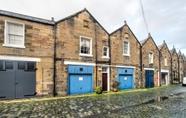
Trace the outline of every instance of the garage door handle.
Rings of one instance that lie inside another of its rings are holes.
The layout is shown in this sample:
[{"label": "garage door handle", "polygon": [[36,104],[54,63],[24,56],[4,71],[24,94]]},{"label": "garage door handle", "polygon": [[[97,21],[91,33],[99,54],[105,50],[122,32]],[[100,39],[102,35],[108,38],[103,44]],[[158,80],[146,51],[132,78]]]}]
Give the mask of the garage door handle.
[{"label": "garage door handle", "polygon": [[18,84],[16,80],[15,83],[16,84]]}]

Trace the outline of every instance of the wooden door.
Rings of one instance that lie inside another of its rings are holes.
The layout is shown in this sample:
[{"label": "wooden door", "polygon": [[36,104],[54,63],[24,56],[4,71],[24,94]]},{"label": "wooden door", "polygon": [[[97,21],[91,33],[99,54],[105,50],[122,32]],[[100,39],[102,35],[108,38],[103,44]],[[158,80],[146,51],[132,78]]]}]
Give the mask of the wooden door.
[{"label": "wooden door", "polygon": [[107,73],[102,73],[102,89],[103,91],[107,91]]}]

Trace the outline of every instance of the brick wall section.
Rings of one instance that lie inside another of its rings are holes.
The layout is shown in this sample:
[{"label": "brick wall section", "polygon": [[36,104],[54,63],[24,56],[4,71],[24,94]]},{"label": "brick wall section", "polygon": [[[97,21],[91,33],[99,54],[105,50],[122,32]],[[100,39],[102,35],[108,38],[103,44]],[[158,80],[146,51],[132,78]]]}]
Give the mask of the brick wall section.
[{"label": "brick wall section", "polygon": [[[169,82],[170,84],[171,80],[172,80],[170,75],[171,71],[171,55],[167,46],[166,43],[163,43],[163,44],[160,50],[160,61],[161,69],[168,70],[169,70],[169,76],[168,74]],[[167,62],[167,66],[165,65],[165,61],[164,60],[166,56]]]},{"label": "brick wall section", "polygon": [[[36,90],[38,94],[38,96],[41,95],[52,95],[53,87],[53,59],[54,53],[53,55],[54,49],[54,45],[53,47],[54,42],[53,35],[53,26],[43,24],[27,21],[14,18],[7,17],[3,16],[0,16],[0,55],[3,56],[15,56],[20,57],[18,56],[25,57],[29,57],[40,58],[41,60],[41,62],[37,62],[37,64],[36,65],[38,70],[36,72]],[[7,20],[25,24],[25,44],[26,48],[18,48],[6,47],[2,46],[4,43],[4,36],[5,20]]]},{"label": "brick wall section", "polygon": [[[175,50],[174,50],[172,54],[172,72],[171,76],[172,74],[172,79],[180,77],[178,75],[178,56]],[[175,76],[174,78],[174,74],[175,72]]]},{"label": "brick wall section", "polygon": [[[142,82],[144,88],[145,86],[145,81],[146,83],[145,76],[145,72],[144,68],[150,68],[154,69],[154,85],[157,86],[157,84],[156,84],[159,71],[159,50],[153,40],[152,37],[149,37],[147,41],[146,42],[142,47],[142,65],[143,69],[142,76],[143,77]],[[153,64],[149,64],[149,53],[152,53],[153,55]]]},{"label": "brick wall section", "polygon": [[[59,95],[63,95],[67,94],[68,82],[68,76],[67,65],[64,65],[64,61],[81,62],[96,63],[96,39],[97,41],[97,55],[98,61],[104,61],[108,62],[109,59],[106,59],[102,58],[102,47],[104,46],[108,46],[108,38],[109,36],[106,31],[104,31],[102,27],[96,22],[86,10],[85,10],[80,13],[76,14],[76,15],[69,18],[58,23],[57,24],[57,35],[56,33],[57,40],[56,44],[57,48],[56,50],[57,54],[56,55],[60,60],[61,61],[57,61],[56,66],[57,73],[56,74],[57,94]],[[90,57],[80,56],[80,36],[84,36],[87,37],[92,38],[92,53],[93,57]],[[88,27],[84,27],[84,20],[88,21]],[[96,76],[95,72],[96,72],[94,67],[94,79],[95,81]],[[97,84],[93,81],[94,85]]]},{"label": "brick wall section", "polygon": [[[135,37],[132,32],[129,28],[128,25],[124,25],[124,26],[112,34],[111,35],[110,37],[111,41],[111,65],[128,66],[134,66],[134,86],[135,88],[139,88],[140,86],[141,77],[140,74],[140,44]],[[130,56],[124,56],[123,53],[123,41],[126,40],[130,42]],[[113,67],[112,66],[111,73],[111,86],[114,80],[118,80],[118,75],[117,68]]]}]

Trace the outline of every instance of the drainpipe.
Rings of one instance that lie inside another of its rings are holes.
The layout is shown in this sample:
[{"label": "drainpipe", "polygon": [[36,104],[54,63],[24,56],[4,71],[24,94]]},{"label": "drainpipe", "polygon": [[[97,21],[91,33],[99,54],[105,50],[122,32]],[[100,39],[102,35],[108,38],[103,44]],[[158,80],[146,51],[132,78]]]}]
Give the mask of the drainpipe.
[{"label": "drainpipe", "polygon": [[172,82],[172,54],[171,56],[171,65],[170,70],[171,68],[170,76],[171,78],[170,79],[172,84],[173,80]]},{"label": "drainpipe", "polygon": [[[110,40],[110,35],[108,35],[108,37],[109,38],[108,41],[110,42],[108,44],[109,45],[109,56],[110,56],[110,59],[109,59],[109,75],[110,77],[109,77],[110,78],[110,83],[109,84],[111,83],[111,66],[110,66],[111,65],[111,40]],[[109,85],[110,86],[110,85]],[[110,87],[109,88],[110,88]]]},{"label": "drainpipe", "polygon": [[141,89],[143,87],[142,84],[143,78],[142,73],[143,75],[142,68],[143,68],[142,61],[142,47],[140,43],[140,68],[141,80]]},{"label": "drainpipe", "polygon": [[159,50],[159,86],[161,86],[161,81],[162,77],[161,72],[161,61],[160,57],[162,56]]},{"label": "drainpipe", "polygon": [[98,86],[98,82],[97,81],[98,81],[97,76],[97,69],[98,71],[97,66],[98,61],[97,60],[98,60],[97,57],[97,26],[95,22],[95,49],[96,55],[95,53],[96,58],[96,88]]},{"label": "drainpipe", "polygon": [[[54,62],[53,69],[54,69],[53,72],[53,97],[57,96],[56,95],[56,22],[53,27],[53,32],[54,36],[53,34],[54,42],[54,55],[53,64]],[[54,21],[53,17],[52,20],[53,21]]]}]

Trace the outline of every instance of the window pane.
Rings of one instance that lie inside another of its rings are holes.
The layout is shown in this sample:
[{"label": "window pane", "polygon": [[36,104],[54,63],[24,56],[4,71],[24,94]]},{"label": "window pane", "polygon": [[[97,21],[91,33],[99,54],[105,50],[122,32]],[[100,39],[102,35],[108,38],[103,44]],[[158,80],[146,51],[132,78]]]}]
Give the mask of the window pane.
[{"label": "window pane", "polygon": [[25,70],[25,62],[18,62],[18,69],[21,70]]},{"label": "window pane", "polygon": [[7,23],[8,27],[8,35],[7,33],[8,37],[7,42],[9,44],[21,45],[24,45],[24,37],[23,39],[24,35],[23,33],[24,29],[22,24],[19,24],[7,22],[8,24]]},{"label": "window pane", "polygon": [[12,44],[23,45],[23,37],[22,36],[10,35],[9,36],[9,44]]},{"label": "window pane", "polygon": [[128,42],[124,41],[124,54],[128,54]]},{"label": "window pane", "polygon": [[102,72],[107,72],[107,67],[102,67]]},{"label": "window pane", "polygon": [[85,38],[83,38],[81,37],[81,45],[80,43],[81,47],[81,53],[86,54],[90,54],[90,40]]},{"label": "window pane", "polygon": [[13,69],[13,62],[5,62],[5,69]]},{"label": "window pane", "polygon": [[3,61],[0,61],[0,70],[3,70]]},{"label": "window pane", "polygon": [[107,52],[104,52],[104,56],[107,56]]},{"label": "window pane", "polygon": [[107,47],[103,47],[103,56],[107,56]]},{"label": "window pane", "polygon": [[23,25],[20,24],[8,23],[8,31],[11,35],[12,34],[22,35],[23,31]]},{"label": "window pane", "polygon": [[27,70],[30,71],[34,71],[35,67],[34,66],[34,62],[28,62],[27,65]]}]

